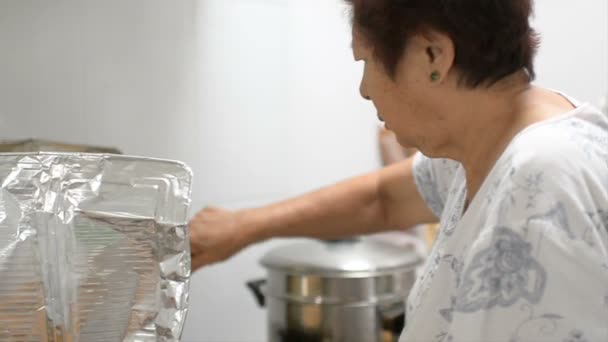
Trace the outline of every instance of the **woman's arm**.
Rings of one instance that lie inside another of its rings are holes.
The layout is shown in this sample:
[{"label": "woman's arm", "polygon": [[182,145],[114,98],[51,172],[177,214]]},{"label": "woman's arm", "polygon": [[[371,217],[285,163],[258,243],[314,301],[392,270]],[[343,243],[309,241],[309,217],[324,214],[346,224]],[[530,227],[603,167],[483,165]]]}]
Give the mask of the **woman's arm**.
[{"label": "woman's arm", "polygon": [[363,176],[350,179],[285,201],[257,208],[230,211],[214,208],[207,208],[198,213],[190,223],[191,243],[194,269],[206,264],[224,260],[248,245],[276,237],[308,237],[326,239],[331,239],[408,227],[421,223],[435,221],[435,217],[427,207],[416,189],[412,172],[412,158]]}]

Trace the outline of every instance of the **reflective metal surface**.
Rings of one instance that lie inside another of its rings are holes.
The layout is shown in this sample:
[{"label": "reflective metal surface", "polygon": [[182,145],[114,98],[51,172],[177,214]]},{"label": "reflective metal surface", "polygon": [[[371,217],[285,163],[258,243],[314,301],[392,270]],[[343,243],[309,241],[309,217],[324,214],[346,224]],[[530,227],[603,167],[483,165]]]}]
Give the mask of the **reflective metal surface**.
[{"label": "reflective metal surface", "polygon": [[402,299],[407,296],[415,279],[413,268],[405,268],[388,274],[366,277],[337,277],[322,277],[314,275],[298,275],[284,274],[283,272],[270,270],[268,274],[269,278],[266,290],[267,296],[304,304],[316,304],[361,306],[373,305]]},{"label": "reflective metal surface", "polygon": [[[353,342],[396,341],[402,329],[405,311],[404,302],[415,280],[415,273],[413,269],[405,269],[391,275],[357,278],[326,278],[314,276],[287,275],[270,271],[268,280],[266,302],[269,317],[269,333],[271,341],[344,341]],[[401,318],[400,324],[394,322]]]},{"label": "reflective metal surface", "polygon": [[191,172],[185,165],[169,161],[112,155],[84,154],[35,153],[31,154],[0,154],[0,341],[105,341],[179,341],[187,309],[190,268],[190,256],[186,219],[190,200]]},{"label": "reflective metal surface", "polygon": [[411,266],[420,262],[420,256],[414,253],[414,246],[403,248],[377,241],[361,238],[351,238],[353,239],[332,241],[311,240],[283,245],[270,251],[262,257],[261,264],[266,268],[281,271],[292,274],[313,274],[321,276],[355,277],[370,276],[385,273]]},{"label": "reflective metal surface", "polygon": [[[374,306],[349,307],[345,306],[323,306],[312,304],[300,304],[271,299],[269,299],[269,341],[274,342],[386,342],[396,342],[403,328],[403,316],[399,324],[386,323],[381,310]],[[402,301],[394,304],[403,307]]]},{"label": "reflective metal surface", "polygon": [[[415,280],[415,269],[423,260],[413,249],[404,249],[381,242],[368,240],[352,240],[345,243],[310,241],[288,245],[272,250],[261,261],[268,270],[268,277],[263,291],[268,312],[269,335],[272,342],[295,341],[316,341],[375,342],[396,341],[403,327],[405,311],[404,303]],[[308,259],[303,254],[307,249],[309,254]],[[289,255],[289,251],[294,251],[294,255]]]}]

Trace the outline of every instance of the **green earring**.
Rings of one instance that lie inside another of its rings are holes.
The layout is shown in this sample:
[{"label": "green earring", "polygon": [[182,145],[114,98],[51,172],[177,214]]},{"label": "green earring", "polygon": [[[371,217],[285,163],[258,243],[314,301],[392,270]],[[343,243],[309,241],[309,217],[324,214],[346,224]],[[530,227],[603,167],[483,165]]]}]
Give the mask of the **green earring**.
[{"label": "green earring", "polygon": [[440,73],[437,71],[433,71],[430,76],[431,81],[435,82],[439,80],[440,78]]}]

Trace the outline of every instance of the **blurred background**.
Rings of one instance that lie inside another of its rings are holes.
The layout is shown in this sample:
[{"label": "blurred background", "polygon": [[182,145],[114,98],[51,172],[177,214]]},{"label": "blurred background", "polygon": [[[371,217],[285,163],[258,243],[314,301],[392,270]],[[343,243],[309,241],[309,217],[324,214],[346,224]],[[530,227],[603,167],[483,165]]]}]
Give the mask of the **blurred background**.
[{"label": "blurred background", "polygon": [[[357,95],[362,65],[352,61],[347,7],[339,0],[52,0],[0,0],[0,140],[34,138],[81,144],[116,147],[128,154],[181,160],[192,167],[195,177],[191,215],[208,204],[234,208],[263,205],[381,167],[376,114],[371,105]],[[560,90],[586,102],[604,106],[608,90],[608,2],[601,0],[536,0],[535,28],[542,34],[542,45],[537,60],[538,84]],[[265,310],[259,309],[244,285],[245,281],[265,275],[257,259],[280,240],[251,247],[224,264],[210,267],[193,274],[190,311],[182,340],[195,342],[264,341],[266,332]]]}]

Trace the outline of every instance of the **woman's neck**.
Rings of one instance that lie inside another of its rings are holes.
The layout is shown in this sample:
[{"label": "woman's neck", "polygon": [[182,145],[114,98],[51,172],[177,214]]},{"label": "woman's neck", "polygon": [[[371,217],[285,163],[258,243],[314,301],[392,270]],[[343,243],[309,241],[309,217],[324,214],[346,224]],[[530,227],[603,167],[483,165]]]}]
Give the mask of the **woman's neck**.
[{"label": "woman's neck", "polygon": [[453,148],[449,157],[462,163],[466,172],[467,192],[467,199],[470,203],[480,188],[496,162],[516,135],[528,126],[572,110],[574,106],[566,99],[552,91],[532,86],[528,82],[494,92],[490,91],[477,97],[476,101],[470,103],[470,110],[461,110],[462,120],[466,123],[458,136],[451,136]]},{"label": "woman's neck", "polygon": [[495,163],[516,134],[525,127],[528,120],[531,94],[535,88],[531,86],[525,74],[516,74],[489,88],[483,88],[466,91],[458,97],[462,99],[453,108],[453,117],[459,122],[454,124],[455,129],[448,133],[450,140],[445,154],[448,158],[456,160],[462,163],[466,172],[467,190],[467,199],[469,203],[476,194]]}]

